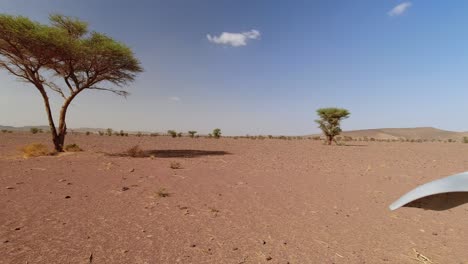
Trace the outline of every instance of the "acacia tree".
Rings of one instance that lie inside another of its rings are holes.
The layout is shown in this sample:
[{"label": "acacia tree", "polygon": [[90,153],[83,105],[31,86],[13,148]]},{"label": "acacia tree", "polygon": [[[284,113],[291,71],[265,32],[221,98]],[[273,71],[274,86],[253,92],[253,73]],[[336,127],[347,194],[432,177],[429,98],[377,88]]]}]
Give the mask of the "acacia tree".
[{"label": "acacia tree", "polygon": [[348,118],[350,114],[348,110],[340,108],[321,108],[316,111],[320,119],[315,121],[319,124],[319,127],[323,132],[326,138],[326,144],[331,145],[334,140],[335,136],[339,135],[341,132],[340,124],[342,120]]},{"label": "acacia tree", "polygon": [[[66,114],[71,102],[84,90],[95,90],[108,91],[121,96],[127,96],[128,92],[123,88],[134,80],[137,74],[143,70],[138,59],[136,59],[131,49],[125,45],[103,34],[95,32],[89,32],[87,23],[74,18],[58,15],[50,15],[50,25],[41,24],[25,17],[0,14],[0,69],[4,69],[22,81],[33,84],[42,97],[45,107],[54,145],[56,151],[62,152],[67,129],[66,122]],[[55,92],[64,99],[60,110],[57,128],[54,120],[48,95],[49,91]]]}]

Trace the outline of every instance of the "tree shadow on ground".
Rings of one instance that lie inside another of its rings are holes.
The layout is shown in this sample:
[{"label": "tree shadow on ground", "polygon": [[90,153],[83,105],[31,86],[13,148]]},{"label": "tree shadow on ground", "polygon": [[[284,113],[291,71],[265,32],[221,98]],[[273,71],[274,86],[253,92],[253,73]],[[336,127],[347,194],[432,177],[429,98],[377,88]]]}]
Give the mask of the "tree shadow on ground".
[{"label": "tree shadow on ground", "polygon": [[205,156],[217,156],[230,155],[231,153],[224,151],[197,150],[184,149],[168,150],[169,149],[161,150],[149,150],[131,149],[125,152],[114,154],[110,154],[111,156],[130,157],[145,157],[168,158],[193,158]]},{"label": "tree shadow on ground", "polygon": [[404,207],[409,207],[425,209],[425,210],[442,211],[451,209],[457,207],[466,203],[468,203],[468,192],[454,192],[452,193],[447,193],[437,194],[421,198],[405,205]]}]

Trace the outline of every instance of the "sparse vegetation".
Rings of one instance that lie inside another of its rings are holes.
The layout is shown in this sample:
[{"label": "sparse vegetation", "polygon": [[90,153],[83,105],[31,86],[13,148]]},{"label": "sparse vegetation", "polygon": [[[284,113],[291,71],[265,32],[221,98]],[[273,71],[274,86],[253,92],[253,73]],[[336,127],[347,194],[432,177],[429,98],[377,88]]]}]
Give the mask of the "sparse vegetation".
[{"label": "sparse vegetation", "polygon": [[198,132],[196,131],[188,131],[188,135],[189,134],[191,138],[194,138],[196,133]]},{"label": "sparse vegetation", "polygon": [[159,133],[151,133],[150,135],[151,137],[155,137],[159,136]]},{"label": "sparse vegetation", "polygon": [[182,165],[178,162],[171,162],[170,167],[172,169],[181,169],[182,167]]},{"label": "sparse vegetation", "polygon": [[182,134],[184,133],[181,132],[177,133],[178,138],[179,137],[182,137],[184,135]]},{"label": "sparse vegetation", "polygon": [[70,152],[79,152],[83,151],[77,144],[73,143],[74,144],[69,144],[64,147],[65,151]]},{"label": "sparse vegetation", "polygon": [[134,146],[128,149],[125,153],[127,156],[134,157],[144,157],[145,155],[144,151],[137,145]]},{"label": "sparse vegetation", "polygon": [[171,194],[164,188],[162,188],[156,192],[157,195],[162,198],[169,197]]},{"label": "sparse vegetation", "polygon": [[31,157],[35,157],[51,155],[48,149],[44,144],[38,143],[32,143],[22,148],[21,150],[23,153],[23,157],[27,158]]},{"label": "sparse vegetation", "polygon": [[88,131],[84,134],[86,134],[88,136],[92,133]]},{"label": "sparse vegetation", "polygon": [[105,135],[104,134],[104,132],[100,131],[98,131],[98,134],[101,136]]},{"label": "sparse vegetation", "polygon": [[109,127],[106,131],[106,135],[108,136],[112,136],[113,132],[114,131],[110,128]]},{"label": "sparse vegetation", "polygon": [[174,138],[178,137],[177,136],[177,132],[174,130],[168,130],[167,133],[168,134]]},{"label": "sparse vegetation", "polygon": [[215,128],[212,133],[212,135],[213,137],[218,139],[219,138],[220,138],[222,134],[221,129],[217,128]]},{"label": "sparse vegetation", "polygon": [[331,145],[335,137],[341,133],[340,123],[343,119],[348,118],[350,114],[348,110],[340,108],[322,108],[317,110],[317,113],[320,119],[315,121],[319,124],[319,127],[325,135],[327,145]]},{"label": "sparse vegetation", "polygon": [[36,134],[40,132],[40,129],[33,127],[34,128],[30,128],[30,132],[33,134]]},{"label": "sparse vegetation", "polygon": [[466,136],[464,136],[463,139],[463,143],[468,143],[468,137]]}]

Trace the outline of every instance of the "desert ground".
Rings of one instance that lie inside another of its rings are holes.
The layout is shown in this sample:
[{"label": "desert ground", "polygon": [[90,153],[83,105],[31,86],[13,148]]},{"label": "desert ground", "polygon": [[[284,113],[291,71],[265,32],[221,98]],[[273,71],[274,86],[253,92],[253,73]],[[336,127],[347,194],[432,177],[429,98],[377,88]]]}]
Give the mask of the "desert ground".
[{"label": "desert ground", "polygon": [[[86,151],[26,159],[21,156],[20,147],[35,142],[47,144],[51,149],[50,134],[11,133],[0,135],[0,263],[284,263],[468,263],[468,206],[464,194],[445,195],[425,200],[392,212],[387,207],[401,195],[422,183],[448,175],[465,171],[468,167],[468,144],[454,143],[349,142],[349,146],[325,146],[320,141],[267,139],[263,140],[223,138],[219,139],[154,137],[81,135],[67,135],[67,143],[76,143]],[[119,155],[137,144],[146,151],[146,157],[135,158]],[[172,162],[180,162],[181,168],[171,169]]]}]

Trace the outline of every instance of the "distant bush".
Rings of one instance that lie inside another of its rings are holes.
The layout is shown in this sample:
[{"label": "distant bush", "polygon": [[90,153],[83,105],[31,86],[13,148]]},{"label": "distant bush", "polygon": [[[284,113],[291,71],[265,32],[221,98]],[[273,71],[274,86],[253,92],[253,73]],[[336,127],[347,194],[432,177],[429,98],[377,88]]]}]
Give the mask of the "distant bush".
[{"label": "distant bush", "polygon": [[109,127],[106,131],[106,135],[111,136],[112,136],[113,130],[110,128]]},{"label": "distant bush", "polygon": [[87,136],[91,134],[88,130],[85,134],[87,135]]},{"label": "distant bush", "polygon": [[269,140],[270,139],[273,139],[273,135],[268,135]]},{"label": "distant bush", "polygon": [[468,143],[468,137],[466,136],[464,137],[463,138],[463,143]]},{"label": "distant bush", "polygon": [[136,136],[138,137],[142,137],[143,136],[142,132],[137,132]]},{"label": "distant bush", "polygon": [[184,135],[182,134],[184,133],[181,132],[177,133],[178,138],[179,137],[182,137]]},{"label": "distant bush", "polygon": [[319,140],[322,138],[319,136],[313,136],[312,139],[315,140]]},{"label": "distant bush", "polygon": [[144,157],[145,155],[144,151],[137,145],[135,145],[126,151],[125,154],[126,154],[131,157]]},{"label": "distant bush", "polygon": [[32,143],[22,148],[21,150],[23,153],[23,157],[27,158],[32,157],[46,156],[50,154],[49,150],[48,149],[45,145],[38,143]]},{"label": "distant bush", "polygon": [[213,137],[218,138],[220,138],[222,134],[221,131],[221,129],[217,128],[215,129],[214,129],[212,133]]},{"label": "distant bush", "polygon": [[9,131],[5,129],[0,130],[3,132],[1,133],[7,133]]},{"label": "distant bush", "polygon": [[98,134],[101,136],[105,135],[104,134],[104,132],[100,131],[98,131]]},{"label": "distant bush", "polygon": [[160,135],[159,133],[151,133],[150,136],[152,137],[156,137]]},{"label": "distant bush", "polygon": [[168,130],[167,133],[168,134],[174,138],[178,137],[177,136],[177,132],[174,130]]},{"label": "distant bush", "polygon": [[40,132],[41,131],[37,128],[33,127],[34,128],[30,128],[30,131],[32,134],[36,134]]},{"label": "distant bush", "polygon": [[196,131],[188,131],[188,135],[189,134],[191,138],[194,138],[196,133],[198,132]]},{"label": "distant bush", "polygon": [[68,152],[79,152],[83,151],[77,144],[73,143],[74,144],[69,144],[64,147],[64,150]]},{"label": "distant bush", "polygon": [[121,136],[125,136],[125,132],[122,130],[120,130],[119,135]]}]

